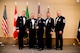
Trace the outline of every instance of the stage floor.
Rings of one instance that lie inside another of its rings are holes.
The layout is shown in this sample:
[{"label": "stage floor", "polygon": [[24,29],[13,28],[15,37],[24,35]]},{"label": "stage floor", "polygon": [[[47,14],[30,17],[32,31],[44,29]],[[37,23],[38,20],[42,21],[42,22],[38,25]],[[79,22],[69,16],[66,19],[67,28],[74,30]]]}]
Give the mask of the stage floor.
[{"label": "stage floor", "polygon": [[55,50],[54,48],[50,50],[45,49],[41,51],[38,51],[38,49],[30,49],[26,47],[25,47],[21,50],[18,49],[18,45],[14,46],[10,45],[6,45],[3,47],[0,46],[0,53],[80,53],[80,47],[76,46],[65,46],[64,45],[63,50]]}]

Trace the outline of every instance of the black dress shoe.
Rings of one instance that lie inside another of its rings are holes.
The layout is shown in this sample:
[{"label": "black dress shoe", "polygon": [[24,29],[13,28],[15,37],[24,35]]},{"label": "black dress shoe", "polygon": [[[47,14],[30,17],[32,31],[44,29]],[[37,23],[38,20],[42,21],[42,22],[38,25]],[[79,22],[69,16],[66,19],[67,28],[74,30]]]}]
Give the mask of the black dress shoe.
[{"label": "black dress shoe", "polygon": [[59,48],[56,48],[56,50],[59,50]]},{"label": "black dress shoe", "polygon": [[44,49],[42,48],[37,49],[40,51]]},{"label": "black dress shoe", "polygon": [[29,47],[29,49],[32,49],[32,47]]},{"label": "black dress shoe", "polygon": [[46,48],[49,50],[51,50],[51,48]]},{"label": "black dress shoe", "polygon": [[63,50],[61,47],[60,50]]},{"label": "black dress shoe", "polygon": [[20,47],[19,50],[22,50],[22,47]]}]

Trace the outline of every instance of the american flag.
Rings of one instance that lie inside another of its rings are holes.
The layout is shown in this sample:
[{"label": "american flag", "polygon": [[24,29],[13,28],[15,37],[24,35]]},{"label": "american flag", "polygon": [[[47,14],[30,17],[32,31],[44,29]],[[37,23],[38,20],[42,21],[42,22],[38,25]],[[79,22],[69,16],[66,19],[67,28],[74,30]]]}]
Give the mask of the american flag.
[{"label": "american flag", "polygon": [[14,17],[14,22],[13,31],[13,35],[14,39],[17,39],[18,37],[18,31],[17,33],[16,28],[17,16],[17,7],[15,5]]},{"label": "american flag", "polygon": [[9,32],[8,30],[8,26],[7,17],[6,8],[6,4],[4,7],[4,11],[2,21],[2,29],[5,37],[7,37]]}]

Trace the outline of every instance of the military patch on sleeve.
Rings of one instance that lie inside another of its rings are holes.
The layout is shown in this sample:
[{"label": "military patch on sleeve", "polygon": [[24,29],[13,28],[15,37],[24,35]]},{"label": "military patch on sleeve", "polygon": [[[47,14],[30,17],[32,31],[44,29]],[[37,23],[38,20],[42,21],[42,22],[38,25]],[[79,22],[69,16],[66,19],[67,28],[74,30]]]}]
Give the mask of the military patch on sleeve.
[{"label": "military patch on sleeve", "polygon": [[63,21],[64,24],[66,22],[64,18]]},{"label": "military patch on sleeve", "polygon": [[80,28],[78,30],[80,33]]}]

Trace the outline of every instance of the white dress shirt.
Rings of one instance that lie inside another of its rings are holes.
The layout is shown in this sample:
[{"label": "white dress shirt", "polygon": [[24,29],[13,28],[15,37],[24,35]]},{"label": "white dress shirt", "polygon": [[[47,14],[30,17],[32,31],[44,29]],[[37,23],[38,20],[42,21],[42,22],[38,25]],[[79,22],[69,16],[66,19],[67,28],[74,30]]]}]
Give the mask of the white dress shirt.
[{"label": "white dress shirt", "polygon": [[23,25],[25,25],[26,19],[25,21],[25,17],[23,17]]},{"label": "white dress shirt", "polygon": [[34,29],[34,25],[35,21],[34,19],[31,19],[32,25],[32,29]]},{"label": "white dress shirt", "polygon": [[57,25],[57,21],[59,20],[59,17],[57,17],[56,22]]},{"label": "white dress shirt", "polygon": [[46,21],[46,26],[49,20],[48,18]]}]

